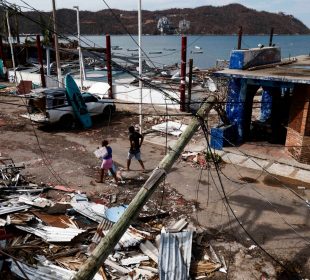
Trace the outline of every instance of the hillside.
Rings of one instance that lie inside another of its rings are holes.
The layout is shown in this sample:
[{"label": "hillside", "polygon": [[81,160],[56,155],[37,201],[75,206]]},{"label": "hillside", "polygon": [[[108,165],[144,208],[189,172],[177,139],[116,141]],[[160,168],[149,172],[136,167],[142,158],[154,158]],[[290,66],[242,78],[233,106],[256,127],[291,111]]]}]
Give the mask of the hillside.
[{"label": "hillside", "polygon": [[[270,28],[274,27],[276,34],[310,34],[310,29],[300,21],[291,15],[286,15],[282,13],[277,14],[250,9],[238,4],[232,4],[220,7],[204,6],[192,9],[188,8],[182,9],[174,9],[155,11],[143,11],[143,34],[158,34],[157,25],[158,19],[164,16],[168,18],[172,27],[177,28],[179,21],[185,19],[190,22],[190,29],[185,33],[192,34],[232,34],[237,33],[239,26],[243,26],[244,34],[265,34],[270,32]],[[107,33],[114,34],[126,34],[127,32],[124,27],[132,34],[137,34],[137,11],[131,11],[113,10],[114,16],[109,9],[96,12],[80,11],[81,31],[84,34],[103,34]],[[60,9],[57,13],[59,24],[59,32],[64,33],[76,33],[76,10]],[[19,33],[40,33],[42,28],[28,19],[19,16]],[[41,15],[36,12],[26,12],[25,15],[52,28],[51,13],[47,12],[41,13]]]}]

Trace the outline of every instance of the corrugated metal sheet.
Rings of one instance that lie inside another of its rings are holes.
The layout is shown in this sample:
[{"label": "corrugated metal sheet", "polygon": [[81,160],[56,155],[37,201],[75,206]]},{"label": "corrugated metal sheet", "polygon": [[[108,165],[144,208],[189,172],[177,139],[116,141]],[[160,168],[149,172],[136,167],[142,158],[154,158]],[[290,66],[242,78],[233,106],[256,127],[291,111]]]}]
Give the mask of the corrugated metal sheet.
[{"label": "corrugated metal sheet", "polygon": [[0,215],[3,215],[11,213],[20,211],[25,210],[30,208],[32,206],[24,205],[14,205],[12,206],[6,206],[0,207]]},{"label": "corrugated metal sheet", "polygon": [[[106,208],[104,205],[99,205],[99,207],[98,208],[98,204],[85,201],[80,201],[82,202],[71,202],[71,204],[75,211],[88,218],[96,222],[101,223],[101,222],[105,217],[105,212]],[[99,212],[98,209],[101,206],[102,208],[102,213]]]},{"label": "corrugated metal sheet", "polygon": [[33,227],[15,226],[19,229],[33,234],[43,239],[48,242],[69,242],[75,237],[84,232],[85,231],[80,229],[66,228],[51,227],[47,226],[39,225],[35,227]]},{"label": "corrugated metal sheet", "polygon": [[[76,272],[72,271],[50,264],[43,265],[39,265],[36,267],[32,267],[20,262],[18,262],[19,265],[25,273],[29,279],[30,280],[70,280],[75,273]],[[18,276],[23,279],[27,279],[25,277],[14,261],[12,261],[11,270],[14,274],[18,275]],[[94,280],[103,280],[102,276],[101,276],[97,273],[93,279]]]},{"label": "corrugated metal sheet", "polygon": [[98,226],[96,230],[96,232],[92,239],[92,243],[93,242],[97,244],[98,244],[104,235],[104,231],[106,231],[112,228],[113,224],[113,223],[105,219],[103,219],[103,220]]},{"label": "corrugated metal sheet", "polygon": [[189,232],[171,233],[163,233],[161,234],[159,258],[159,272],[160,280],[187,280],[189,277],[189,272],[191,260],[192,242],[192,236],[193,234],[190,230]]}]

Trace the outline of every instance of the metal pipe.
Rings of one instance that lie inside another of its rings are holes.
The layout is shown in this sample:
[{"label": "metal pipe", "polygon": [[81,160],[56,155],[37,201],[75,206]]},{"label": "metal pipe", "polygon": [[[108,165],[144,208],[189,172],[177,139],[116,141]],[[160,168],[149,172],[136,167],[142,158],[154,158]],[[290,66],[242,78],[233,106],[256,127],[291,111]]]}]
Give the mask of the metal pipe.
[{"label": "metal pipe", "polygon": [[51,62],[50,55],[50,49],[47,45],[46,47],[46,62],[47,72],[47,76],[50,76],[51,75],[51,71],[50,64],[51,63],[50,60]]},{"label": "metal pipe", "polygon": [[242,26],[239,27],[238,38],[238,44],[237,49],[240,50],[242,46],[242,40],[243,30]]},{"label": "metal pipe", "polygon": [[80,34],[80,23],[79,12],[79,8],[78,6],[74,6],[72,7],[76,9],[77,21],[77,31],[78,45],[79,57],[80,75],[80,84],[81,90],[83,87],[83,65],[82,60],[83,60],[81,47]]},{"label": "metal pipe", "polygon": [[141,0],[138,0],[138,35],[139,55],[139,85],[140,95],[139,114],[139,121],[140,133],[142,133],[143,129],[143,125],[142,106],[143,98],[142,89],[143,85],[142,80],[142,56],[142,46],[141,42],[142,32],[142,15]]},{"label": "metal pipe", "polygon": [[41,83],[43,88],[46,88],[46,83],[45,78],[43,65],[43,61],[42,48],[40,40],[40,35],[37,34],[36,36],[36,40],[38,55],[38,60],[40,67],[39,71],[40,69]]},{"label": "metal pipe", "polygon": [[8,73],[6,63],[5,50],[4,52],[3,41],[1,34],[0,37],[0,58],[2,59],[3,63],[3,70],[5,77],[6,80],[8,77]]},{"label": "metal pipe", "polygon": [[11,33],[9,18],[9,12],[7,9],[6,14],[6,18],[7,22],[8,32],[9,37],[8,37],[11,53],[12,60],[12,64],[14,72],[14,78],[16,85],[17,83],[16,70],[14,54],[13,45],[13,39]]},{"label": "metal pipe", "polygon": [[180,110],[181,112],[185,112],[186,108],[185,107],[185,97],[186,79],[186,58],[187,42],[187,38],[186,36],[182,36],[181,58],[181,70],[180,77],[181,75],[180,86]]},{"label": "metal pipe", "polygon": [[62,87],[62,80],[61,69],[60,60],[59,51],[57,30],[56,15],[56,9],[55,0],[52,0],[53,9],[53,13],[54,29],[54,41],[55,45],[56,59],[57,75],[58,83],[58,87]]},{"label": "metal pipe", "polygon": [[112,75],[111,58],[111,46],[110,35],[108,34],[106,34],[106,59],[107,73],[108,83],[110,87],[109,90],[109,98],[113,99],[112,84]]},{"label": "metal pipe", "polygon": [[270,46],[272,46],[273,42],[274,28],[272,27],[270,32],[269,45]]}]

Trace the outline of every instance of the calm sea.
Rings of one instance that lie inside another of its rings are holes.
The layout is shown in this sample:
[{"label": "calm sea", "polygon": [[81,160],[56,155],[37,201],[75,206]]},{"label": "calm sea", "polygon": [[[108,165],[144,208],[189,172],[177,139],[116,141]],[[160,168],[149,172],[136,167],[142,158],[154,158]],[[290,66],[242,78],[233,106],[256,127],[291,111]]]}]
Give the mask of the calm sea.
[{"label": "calm sea", "polygon": [[[236,47],[237,43],[237,36],[230,35],[224,36],[187,36],[187,59],[192,58],[194,62],[194,66],[201,68],[211,67],[215,65],[217,59],[228,60],[230,55],[230,51]],[[158,67],[171,64],[180,63],[181,36],[170,36],[142,36],[142,48],[148,58]],[[282,48],[282,57],[296,56],[310,53],[310,35],[274,35],[273,43]],[[129,36],[116,35],[111,37],[111,45],[120,47],[118,50],[111,50],[115,54],[125,54],[126,56],[137,57],[138,52],[132,50],[137,49],[137,44],[138,40],[137,36],[133,36],[133,39]],[[243,36],[242,44],[242,48],[248,48],[257,47],[259,43],[267,46],[269,42],[269,36]],[[83,44],[84,45],[105,47],[105,36],[82,36]]]}]

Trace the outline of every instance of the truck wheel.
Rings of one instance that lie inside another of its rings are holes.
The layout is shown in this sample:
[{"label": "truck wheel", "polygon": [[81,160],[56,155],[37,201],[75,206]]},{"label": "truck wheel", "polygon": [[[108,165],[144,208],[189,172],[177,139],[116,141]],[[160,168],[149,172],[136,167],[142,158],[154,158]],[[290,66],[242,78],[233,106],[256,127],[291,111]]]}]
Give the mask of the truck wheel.
[{"label": "truck wheel", "polygon": [[62,128],[67,130],[72,129],[74,121],[74,119],[72,115],[69,114],[62,116],[60,119],[59,123],[61,128]]},{"label": "truck wheel", "polygon": [[111,106],[108,106],[104,108],[103,113],[102,112],[103,117],[108,118],[110,118],[115,112],[115,108]]}]

